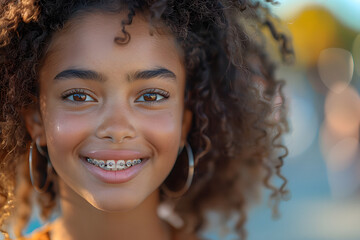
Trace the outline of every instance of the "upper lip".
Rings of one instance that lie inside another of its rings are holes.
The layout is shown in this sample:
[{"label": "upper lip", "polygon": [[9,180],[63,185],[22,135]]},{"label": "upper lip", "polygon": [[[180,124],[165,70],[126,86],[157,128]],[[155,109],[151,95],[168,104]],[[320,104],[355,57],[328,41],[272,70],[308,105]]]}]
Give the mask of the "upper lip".
[{"label": "upper lip", "polygon": [[84,157],[88,157],[93,159],[110,160],[125,160],[142,159],[149,158],[149,155],[145,153],[135,150],[108,150],[102,149],[104,150],[96,150],[88,151],[87,153],[83,154]]}]

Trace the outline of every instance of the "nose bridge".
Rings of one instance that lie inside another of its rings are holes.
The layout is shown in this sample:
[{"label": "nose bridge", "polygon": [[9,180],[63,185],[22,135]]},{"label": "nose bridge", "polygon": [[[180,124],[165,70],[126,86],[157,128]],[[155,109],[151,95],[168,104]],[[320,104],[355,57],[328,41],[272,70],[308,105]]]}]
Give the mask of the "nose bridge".
[{"label": "nose bridge", "polygon": [[131,120],[131,111],[126,104],[118,104],[114,103],[107,106],[107,107],[102,109],[101,113],[101,117],[99,118],[99,122],[98,126],[96,130],[96,135],[98,138],[105,139],[109,140],[115,143],[119,143],[127,139],[135,138],[136,134],[136,130]]}]

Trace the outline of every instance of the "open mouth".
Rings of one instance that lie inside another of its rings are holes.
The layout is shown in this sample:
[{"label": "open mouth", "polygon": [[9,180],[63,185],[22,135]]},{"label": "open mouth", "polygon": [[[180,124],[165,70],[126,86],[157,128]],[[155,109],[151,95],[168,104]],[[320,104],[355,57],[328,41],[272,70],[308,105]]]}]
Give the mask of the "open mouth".
[{"label": "open mouth", "polygon": [[105,160],[95,159],[87,157],[85,157],[85,160],[89,163],[102,169],[109,171],[119,171],[127,169],[139,164],[145,160],[141,158],[130,160]]}]

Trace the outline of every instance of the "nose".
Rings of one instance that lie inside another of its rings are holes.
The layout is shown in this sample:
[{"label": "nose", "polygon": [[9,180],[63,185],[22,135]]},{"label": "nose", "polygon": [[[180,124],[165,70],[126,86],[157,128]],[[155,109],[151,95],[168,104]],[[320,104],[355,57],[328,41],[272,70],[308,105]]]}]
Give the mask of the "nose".
[{"label": "nose", "polygon": [[102,115],[99,119],[99,123],[96,131],[96,135],[98,138],[111,141],[113,143],[121,143],[128,140],[135,138],[136,134],[136,130],[130,118],[130,112],[123,109],[121,110],[115,108],[108,108]]}]

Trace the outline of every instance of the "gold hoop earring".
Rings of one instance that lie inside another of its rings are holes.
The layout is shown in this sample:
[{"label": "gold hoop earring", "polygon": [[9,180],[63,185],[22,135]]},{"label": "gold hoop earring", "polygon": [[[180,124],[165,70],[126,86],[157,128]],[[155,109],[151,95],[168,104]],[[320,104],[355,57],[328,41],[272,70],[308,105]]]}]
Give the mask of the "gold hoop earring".
[{"label": "gold hoop earring", "polygon": [[175,190],[177,191],[170,190],[168,186],[166,186],[165,181],[162,185],[161,188],[165,194],[169,197],[174,198],[178,198],[182,196],[183,194],[187,192],[191,185],[193,179],[194,171],[194,158],[192,150],[190,145],[186,142],[185,145],[186,150],[187,154],[188,162],[188,173],[186,181],[184,185],[180,190]]},{"label": "gold hoop earring", "polygon": [[[47,165],[46,176],[44,177],[43,184],[37,184],[35,179],[34,174],[33,159],[34,161],[33,153],[34,145],[34,141],[30,144],[29,155],[29,167],[30,179],[32,184],[35,191],[39,193],[43,193],[48,189],[50,182],[49,177],[51,173],[52,169],[52,167],[49,160],[48,155],[40,146],[39,143],[39,138],[37,138],[35,142],[36,148],[40,154],[41,155],[46,159],[47,163],[46,162]],[[37,181],[38,182],[40,182],[40,180]]]}]

